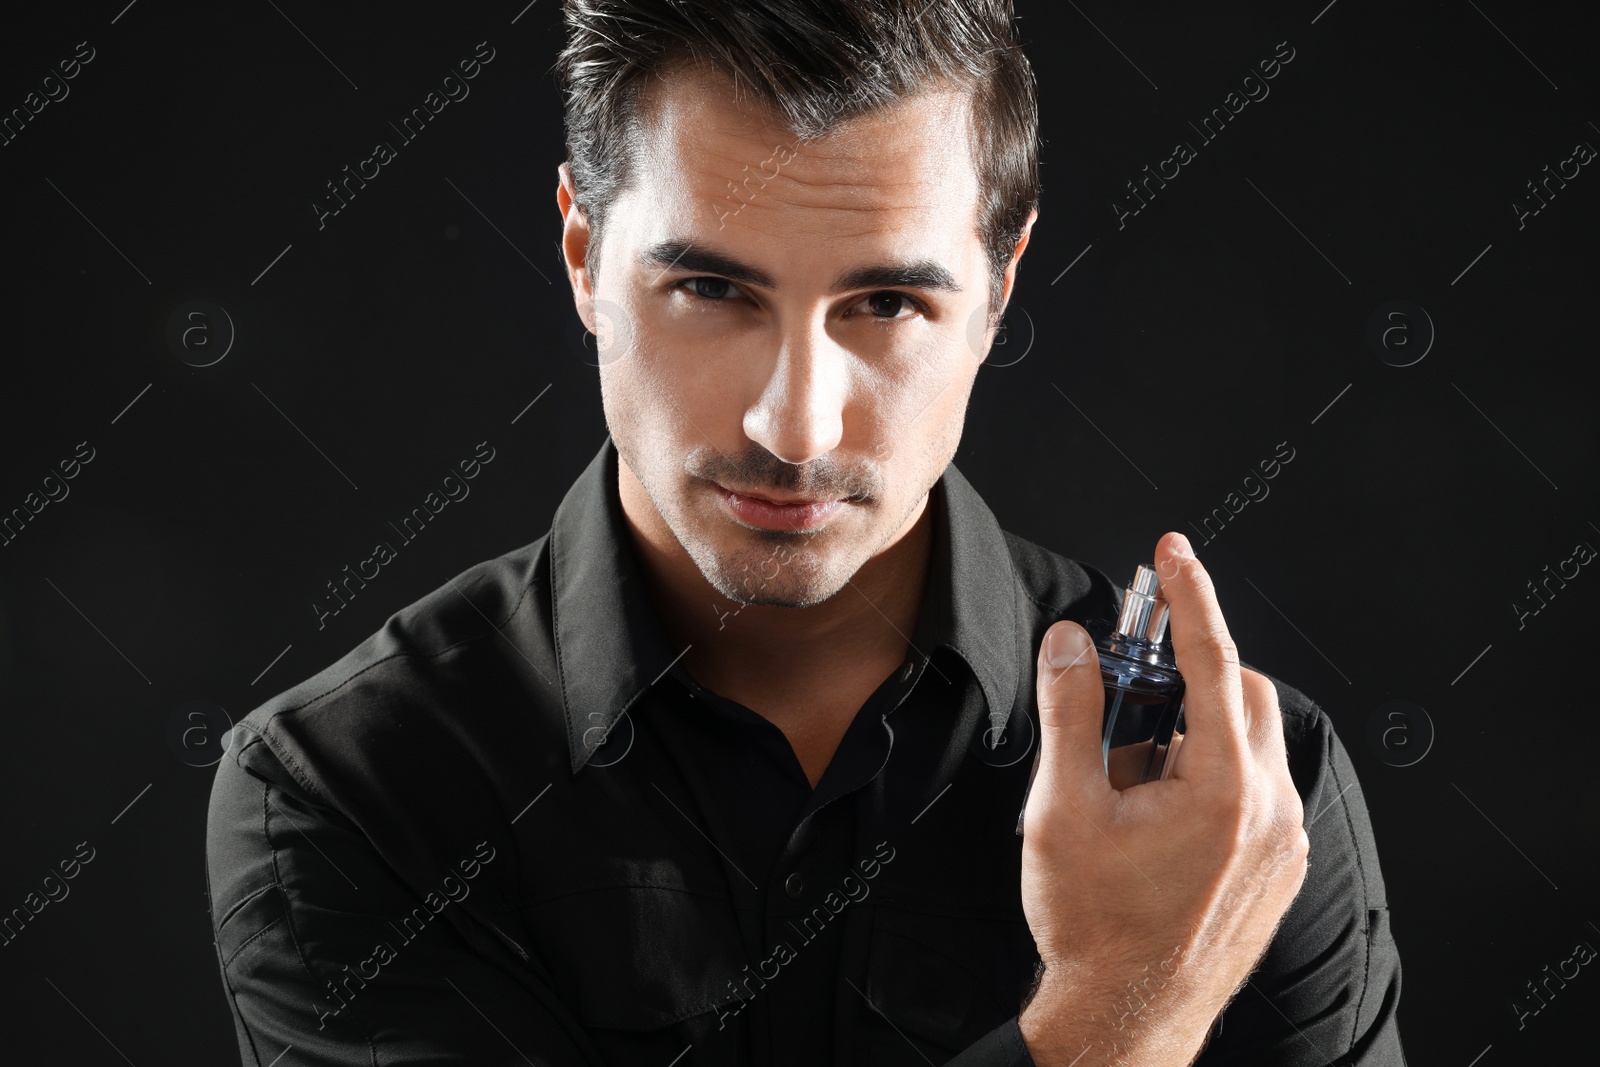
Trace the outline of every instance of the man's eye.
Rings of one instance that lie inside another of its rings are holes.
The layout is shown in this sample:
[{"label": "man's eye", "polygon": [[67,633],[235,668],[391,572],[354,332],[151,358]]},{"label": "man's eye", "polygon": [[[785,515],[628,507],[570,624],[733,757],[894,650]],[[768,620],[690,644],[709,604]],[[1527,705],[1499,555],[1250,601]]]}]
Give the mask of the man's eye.
[{"label": "man's eye", "polygon": [[[865,307],[869,318],[886,321],[898,321],[911,317],[900,313],[907,310],[925,314],[926,310],[920,302],[908,294],[892,290],[883,290],[868,295],[856,307]],[[681,280],[676,284],[701,299],[713,302],[720,302],[738,293],[737,287],[727,279],[714,276],[696,276]]]},{"label": "man's eye", "polygon": [[886,290],[870,294],[861,302],[867,307],[871,317],[892,320],[902,318],[899,312],[906,308],[920,312],[922,308],[916,300],[907,294],[898,291]]},{"label": "man's eye", "polygon": [[727,279],[711,276],[699,276],[685,279],[680,282],[680,286],[688,287],[689,291],[702,298],[713,301],[719,301],[726,296],[733,285]]}]

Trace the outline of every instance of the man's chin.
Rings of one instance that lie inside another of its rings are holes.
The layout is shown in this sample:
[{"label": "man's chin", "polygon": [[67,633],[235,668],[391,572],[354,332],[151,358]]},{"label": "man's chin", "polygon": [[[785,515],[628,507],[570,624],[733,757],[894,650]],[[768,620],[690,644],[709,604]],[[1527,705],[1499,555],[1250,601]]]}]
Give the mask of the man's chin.
[{"label": "man's chin", "polygon": [[824,561],[814,550],[785,541],[768,545],[747,546],[731,553],[721,554],[700,569],[710,585],[728,599],[744,605],[784,607],[808,607],[828,600],[844,586],[844,581],[829,582]]},{"label": "man's chin", "polygon": [[798,589],[774,593],[767,589],[753,595],[739,590],[732,590],[724,595],[742,606],[788,608],[794,609],[814,607],[831,599],[838,591],[808,587],[802,590]]}]

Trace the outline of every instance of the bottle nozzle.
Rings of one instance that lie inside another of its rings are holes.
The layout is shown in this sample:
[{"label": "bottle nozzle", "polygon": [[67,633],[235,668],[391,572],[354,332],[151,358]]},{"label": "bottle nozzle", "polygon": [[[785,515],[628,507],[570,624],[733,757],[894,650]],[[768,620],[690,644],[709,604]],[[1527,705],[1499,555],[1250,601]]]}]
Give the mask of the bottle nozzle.
[{"label": "bottle nozzle", "polygon": [[1133,580],[1127,587],[1117,625],[1117,632],[1127,637],[1141,639],[1157,645],[1164,640],[1168,616],[1168,605],[1161,593],[1158,575],[1152,567],[1139,564]]}]

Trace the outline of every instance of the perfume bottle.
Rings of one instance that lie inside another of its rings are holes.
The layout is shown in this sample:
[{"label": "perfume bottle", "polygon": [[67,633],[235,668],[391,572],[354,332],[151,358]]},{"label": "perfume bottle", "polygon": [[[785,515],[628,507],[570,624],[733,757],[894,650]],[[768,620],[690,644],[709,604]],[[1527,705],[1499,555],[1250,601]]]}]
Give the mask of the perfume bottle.
[{"label": "perfume bottle", "polygon": [[[1164,778],[1172,766],[1169,758],[1175,734],[1182,736],[1184,683],[1166,638],[1169,605],[1161,594],[1156,570],[1141,564],[1126,589],[1116,625],[1104,619],[1090,619],[1084,626],[1095,645],[1105,693],[1101,749],[1102,765],[1114,786],[1123,788]],[[1040,760],[1036,751],[1015,832],[1021,836],[1026,803]]]},{"label": "perfume bottle", "polygon": [[1169,756],[1174,733],[1182,734],[1184,683],[1166,638],[1168,606],[1161,593],[1155,569],[1141,564],[1127,588],[1114,630],[1106,620],[1090,620],[1085,628],[1096,645],[1105,693],[1101,762],[1112,782],[1120,788],[1162,779],[1170,768]]}]

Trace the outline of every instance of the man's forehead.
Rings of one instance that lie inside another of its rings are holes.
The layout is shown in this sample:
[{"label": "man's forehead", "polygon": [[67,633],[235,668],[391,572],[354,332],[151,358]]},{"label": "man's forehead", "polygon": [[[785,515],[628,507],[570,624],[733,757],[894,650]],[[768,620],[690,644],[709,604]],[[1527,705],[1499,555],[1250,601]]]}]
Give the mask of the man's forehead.
[{"label": "man's forehead", "polygon": [[[803,141],[749,96],[736,100],[731,76],[689,67],[655,82],[643,112],[641,152],[653,183],[686,186],[713,186],[720,195],[732,181],[735,195],[753,203],[767,186],[786,180],[794,186],[834,190],[847,204],[852,197],[871,197],[876,193],[958,192],[963,184],[976,188],[969,143],[970,98],[963,90],[937,86],[877,111],[842,120],[822,136]],[[806,190],[794,187],[788,191],[798,197]]]},{"label": "man's forehead", "polygon": [[773,117],[749,101],[734,102],[731,80],[717,74],[689,71],[658,82],[643,116],[642,166],[636,169],[627,196],[638,197],[632,227],[636,245],[648,245],[693,231],[736,244],[749,237],[876,244],[903,248],[909,241],[946,260],[958,254],[949,244],[975,239],[979,188],[967,138],[969,100],[956,89],[932,89],[881,111],[846,121],[824,136],[802,142]]}]

